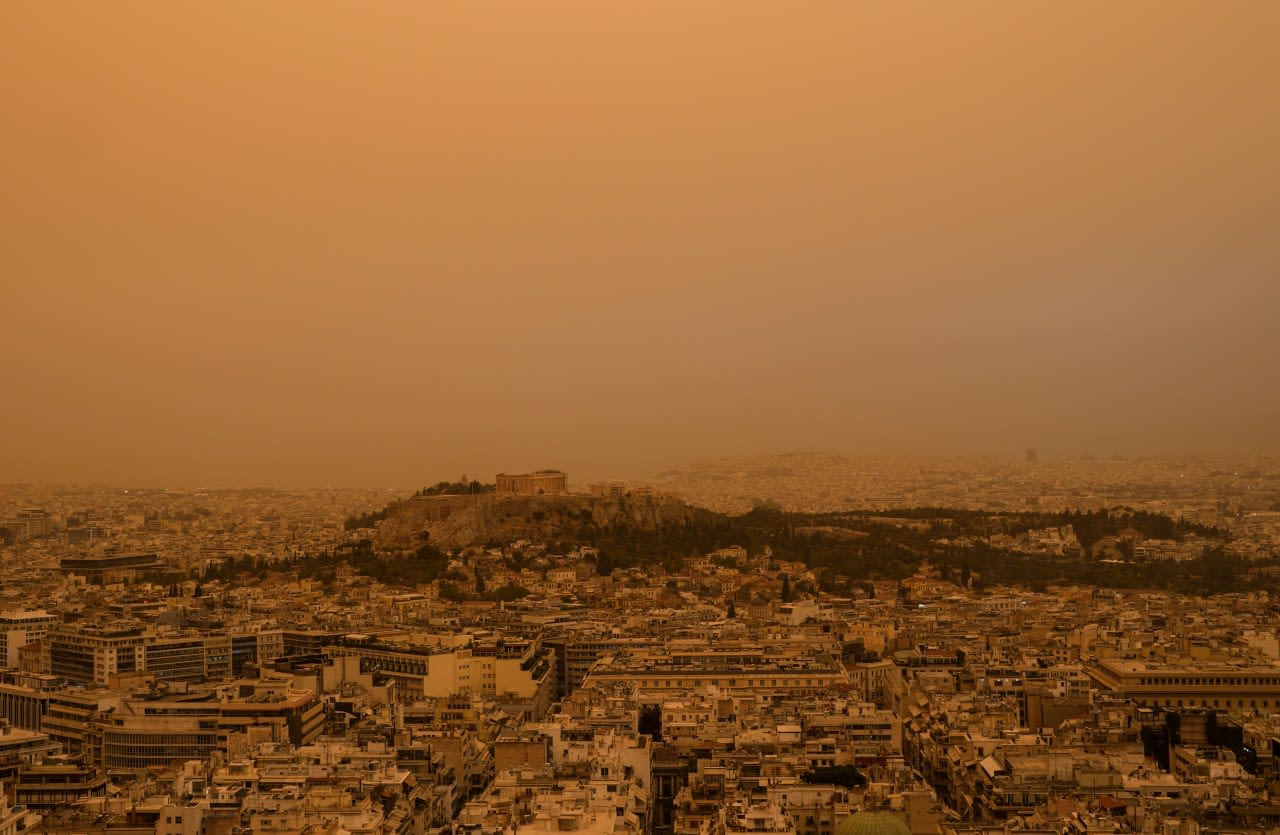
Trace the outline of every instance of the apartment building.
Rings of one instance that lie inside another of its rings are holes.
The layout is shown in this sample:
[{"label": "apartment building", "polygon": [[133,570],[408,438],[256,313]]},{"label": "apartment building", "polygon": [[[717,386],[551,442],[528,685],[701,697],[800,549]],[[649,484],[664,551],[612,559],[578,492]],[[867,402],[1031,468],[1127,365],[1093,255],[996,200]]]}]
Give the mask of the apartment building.
[{"label": "apartment building", "polygon": [[15,668],[20,666],[19,650],[23,647],[43,640],[51,627],[59,621],[59,617],[41,609],[29,611],[8,611],[0,612],[0,666]]},{"label": "apartment building", "polygon": [[121,622],[108,625],[63,625],[49,629],[45,650],[48,656],[48,668],[55,677],[78,683],[107,685],[112,675],[145,670],[145,645],[153,636],[152,632],[140,622]]},{"label": "apartment building", "polygon": [[534,719],[544,716],[556,697],[554,651],[543,647],[540,641],[517,638],[476,640],[465,646],[444,649],[406,643],[383,642],[372,639],[347,641],[326,648],[324,652],[335,657],[352,656],[360,658],[360,672],[375,673],[395,683],[396,698],[403,703],[470,693],[516,697],[523,705],[521,712]]}]

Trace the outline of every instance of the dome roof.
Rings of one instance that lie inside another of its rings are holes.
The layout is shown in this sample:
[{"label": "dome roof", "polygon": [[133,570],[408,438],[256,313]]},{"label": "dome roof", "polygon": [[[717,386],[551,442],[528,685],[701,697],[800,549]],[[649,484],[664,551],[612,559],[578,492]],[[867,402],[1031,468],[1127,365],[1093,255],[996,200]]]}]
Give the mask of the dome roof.
[{"label": "dome roof", "polygon": [[911,835],[911,831],[904,821],[893,813],[881,810],[875,811],[861,811],[843,820],[835,829],[834,835]]}]

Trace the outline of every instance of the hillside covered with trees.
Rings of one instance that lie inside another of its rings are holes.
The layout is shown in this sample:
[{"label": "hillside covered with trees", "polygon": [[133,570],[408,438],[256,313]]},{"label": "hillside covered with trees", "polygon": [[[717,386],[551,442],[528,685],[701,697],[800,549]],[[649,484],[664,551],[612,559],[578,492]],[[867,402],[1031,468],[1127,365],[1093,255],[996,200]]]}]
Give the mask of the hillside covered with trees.
[{"label": "hillside covered with trees", "polygon": [[[766,506],[735,516],[703,511],[673,514],[601,513],[586,505],[560,510],[541,504],[529,513],[536,526],[510,524],[508,529],[537,534],[534,540],[562,551],[579,545],[597,548],[602,571],[661,565],[670,572],[680,571],[685,557],[706,554],[731,546],[743,546],[749,554],[802,563],[816,572],[823,590],[845,593],[871,580],[907,578],[926,562],[955,582],[979,588],[1003,584],[1042,589],[1055,582],[1117,588],[1148,588],[1200,594],[1244,591],[1276,583],[1251,569],[1280,563],[1280,558],[1248,561],[1232,553],[1227,532],[1141,510],[992,512],[966,509],[932,508],[818,514],[790,512]],[[378,552],[376,535],[371,543],[345,546],[345,558],[361,573],[392,583],[410,584],[440,577],[447,564],[446,553],[462,549],[423,546],[394,556]],[[1059,531],[1066,543],[1061,553],[1036,552],[1008,545],[1011,539],[1037,531]],[[1187,559],[1152,559],[1136,554],[1133,543],[1146,540],[1183,543]],[[488,548],[507,544],[497,539],[484,543]],[[502,512],[511,513],[523,505],[511,504]],[[378,514],[368,515],[375,526]]]}]

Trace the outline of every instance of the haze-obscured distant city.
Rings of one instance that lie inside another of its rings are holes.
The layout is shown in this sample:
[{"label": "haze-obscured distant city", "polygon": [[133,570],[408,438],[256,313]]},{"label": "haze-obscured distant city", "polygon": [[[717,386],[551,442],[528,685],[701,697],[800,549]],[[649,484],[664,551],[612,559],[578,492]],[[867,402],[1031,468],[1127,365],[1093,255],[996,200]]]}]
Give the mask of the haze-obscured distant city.
[{"label": "haze-obscured distant city", "polygon": [[0,835],[1280,835],[1280,25],[1280,2],[708,2],[123,2],[0,5]]}]

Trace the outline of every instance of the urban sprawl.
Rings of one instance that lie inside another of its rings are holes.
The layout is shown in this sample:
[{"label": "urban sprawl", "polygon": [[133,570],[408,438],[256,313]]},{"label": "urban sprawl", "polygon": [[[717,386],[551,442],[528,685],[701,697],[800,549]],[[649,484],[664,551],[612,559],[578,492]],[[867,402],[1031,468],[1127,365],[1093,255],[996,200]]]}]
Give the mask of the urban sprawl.
[{"label": "urban sprawl", "polygon": [[1271,459],[1038,462],[1030,451],[1023,461],[863,467],[841,460],[796,456],[677,472],[647,485],[605,482],[574,489],[562,472],[503,474],[487,484],[464,478],[415,491],[150,489],[13,485],[0,490],[0,833],[316,833],[580,833],[584,835],[942,835],[997,832],[1280,833],[1280,469]]}]

